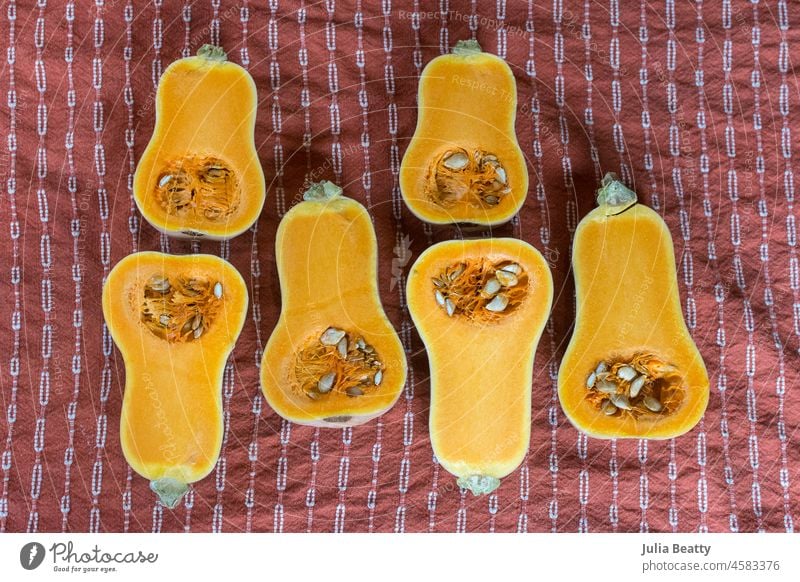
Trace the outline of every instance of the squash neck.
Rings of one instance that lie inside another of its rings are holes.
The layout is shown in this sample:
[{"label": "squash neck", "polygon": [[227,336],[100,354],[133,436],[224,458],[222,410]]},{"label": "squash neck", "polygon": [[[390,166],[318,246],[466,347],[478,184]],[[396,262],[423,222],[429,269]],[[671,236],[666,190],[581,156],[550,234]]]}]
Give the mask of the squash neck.
[{"label": "squash neck", "polygon": [[303,194],[303,200],[307,201],[328,202],[342,197],[343,189],[337,185],[329,181],[320,181],[322,182],[311,183]]},{"label": "squash neck", "polygon": [[218,62],[223,62],[227,61],[227,55],[222,47],[209,44],[205,44],[197,51],[197,56],[206,60]]},{"label": "squash neck", "polygon": [[458,41],[452,51],[454,55],[467,56],[479,54],[483,51],[477,40],[471,39]]},{"label": "squash neck", "polygon": [[611,216],[620,214],[635,205],[638,201],[636,193],[619,180],[614,173],[607,173],[603,178],[601,187],[597,190],[597,202],[598,206],[606,216]]}]

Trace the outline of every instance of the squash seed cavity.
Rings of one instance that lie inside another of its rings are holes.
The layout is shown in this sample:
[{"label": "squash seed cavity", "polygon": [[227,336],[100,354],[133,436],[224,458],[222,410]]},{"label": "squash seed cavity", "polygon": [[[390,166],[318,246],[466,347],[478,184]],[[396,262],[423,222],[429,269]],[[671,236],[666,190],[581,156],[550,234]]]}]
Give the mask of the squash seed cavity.
[{"label": "squash seed cavity", "polygon": [[434,297],[438,305],[451,317],[463,317],[472,321],[489,323],[496,322],[516,310],[526,297],[528,284],[528,277],[519,264],[508,260],[492,262],[484,258],[455,263],[449,266],[432,279]]},{"label": "squash seed cavity", "polygon": [[144,295],[141,307],[141,321],[153,334],[172,343],[190,342],[201,338],[208,330],[222,306],[223,288],[222,283],[200,277],[172,276],[158,274],[150,277],[144,286]]},{"label": "squash seed cavity", "polygon": [[295,389],[313,401],[335,394],[356,398],[378,390],[383,381],[384,366],[375,349],[364,338],[346,330],[334,327],[329,327],[308,341],[306,347],[297,354],[294,371],[295,379]]},{"label": "squash seed cavity", "polygon": [[643,352],[637,352],[630,358],[615,358],[599,362],[595,368],[588,373],[586,383],[587,399],[607,416],[617,416],[630,415],[637,418],[643,415],[660,415],[667,416],[674,412],[680,405],[685,393],[683,379],[679,372],[678,368],[664,361],[654,354]]},{"label": "squash seed cavity", "polygon": [[232,169],[218,158],[190,156],[170,163],[161,172],[156,185],[156,195],[161,206],[168,215],[185,219],[203,220],[217,222],[229,217],[238,207],[240,199],[240,188],[238,180]]},{"label": "squash seed cavity", "polygon": [[444,151],[429,168],[426,184],[426,195],[433,203],[446,208],[461,204],[466,204],[476,208],[489,208],[499,205],[510,192],[506,170],[495,155],[481,150],[469,151],[462,148],[455,148]]}]

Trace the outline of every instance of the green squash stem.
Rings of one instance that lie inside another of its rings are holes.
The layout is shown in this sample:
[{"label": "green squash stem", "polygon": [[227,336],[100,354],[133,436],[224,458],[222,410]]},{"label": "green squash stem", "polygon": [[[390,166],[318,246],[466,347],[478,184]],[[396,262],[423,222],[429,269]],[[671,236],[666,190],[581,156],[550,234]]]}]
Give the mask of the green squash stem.
[{"label": "green squash stem", "polygon": [[606,216],[618,215],[636,204],[638,200],[636,193],[619,180],[614,173],[607,173],[603,178],[601,187],[597,192],[597,201],[598,205]]},{"label": "green squash stem", "polygon": [[492,493],[500,484],[500,479],[491,476],[481,475],[472,475],[465,477],[460,477],[457,481],[458,486],[467,489],[477,496]]},{"label": "green squash stem", "polygon": [[168,477],[158,479],[150,482],[150,486],[151,490],[156,493],[162,504],[171,509],[174,509],[178,503],[189,490],[189,484]]}]

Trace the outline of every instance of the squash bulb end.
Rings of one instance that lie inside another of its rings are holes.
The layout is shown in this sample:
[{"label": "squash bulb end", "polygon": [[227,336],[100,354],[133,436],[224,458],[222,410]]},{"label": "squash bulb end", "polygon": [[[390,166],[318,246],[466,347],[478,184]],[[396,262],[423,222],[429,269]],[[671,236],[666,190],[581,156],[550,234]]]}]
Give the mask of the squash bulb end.
[{"label": "squash bulb end", "polygon": [[151,491],[155,492],[162,504],[170,509],[174,509],[178,503],[189,490],[189,484],[168,477],[158,479],[150,482]]},{"label": "squash bulb end", "polygon": [[457,481],[458,486],[467,489],[477,496],[492,493],[500,484],[500,480],[495,477],[483,475],[471,475],[466,477],[460,477]]}]

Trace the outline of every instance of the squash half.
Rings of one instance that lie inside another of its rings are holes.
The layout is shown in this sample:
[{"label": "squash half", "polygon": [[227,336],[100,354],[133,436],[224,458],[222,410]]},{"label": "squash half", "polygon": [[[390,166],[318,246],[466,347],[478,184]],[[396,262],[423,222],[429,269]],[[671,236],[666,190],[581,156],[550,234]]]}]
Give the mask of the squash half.
[{"label": "squash half", "polygon": [[637,202],[636,194],[609,174],[598,193],[598,206],[580,222],[575,233],[572,262],[575,279],[577,312],[574,332],[561,364],[558,381],[559,396],[563,410],[575,427],[593,437],[666,439],[684,434],[696,425],[706,409],[709,397],[709,379],[703,360],[684,322],[679,295],[672,239],[666,224],[656,212]]},{"label": "squash half", "polygon": [[400,170],[400,186],[402,195],[409,209],[420,219],[433,224],[464,223],[495,225],[508,221],[519,211],[527,195],[528,177],[526,163],[515,134],[515,122],[517,99],[516,84],[512,71],[502,58],[482,51],[476,41],[460,41],[451,54],[436,57],[423,70],[419,85],[417,126],[413,137],[404,155]]},{"label": "squash half", "polygon": [[280,416],[296,423],[322,427],[342,427],[363,424],[388,410],[398,399],[406,380],[406,358],[400,339],[383,311],[377,286],[377,243],[371,219],[362,204],[342,195],[342,189],[328,181],[310,185],[302,201],[286,213],[277,230],[276,255],[282,300],[280,319],[268,341],[261,364],[261,384],[267,402]]},{"label": "squash half", "polygon": [[165,70],[159,82],[156,98],[156,119],[153,134],[138,164],[134,177],[134,198],[143,217],[159,231],[180,238],[230,239],[247,230],[258,218],[266,197],[265,179],[254,143],[257,97],[255,82],[247,71],[234,63],[228,62],[222,49],[205,44],[195,56],[177,60]]},{"label": "squash half", "polygon": [[530,439],[532,374],[536,348],[551,308],[553,289],[551,273],[541,254],[527,243],[512,238],[443,241],[427,249],[412,266],[407,285],[408,307],[428,355],[431,387],[430,436],[435,455],[444,468],[458,477],[458,484],[477,494],[489,493],[500,484],[500,480],[519,466],[528,450]]},{"label": "squash half", "polygon": [[174,507],[193,483],[205,477],[213,468],[219,455],[223,435],[222,384],[225,365],[244,323],[248,302],[247,286],[238,271],[226,261],[211,255],[176,256],[155,252],[140,252],[125,257],[110,272],[103,288],[102,305],[107,326],[124,360],[126,378],[120,425],[121,446],[126,460],[136,472],[151,482],[151,488],[168,507]]}]

